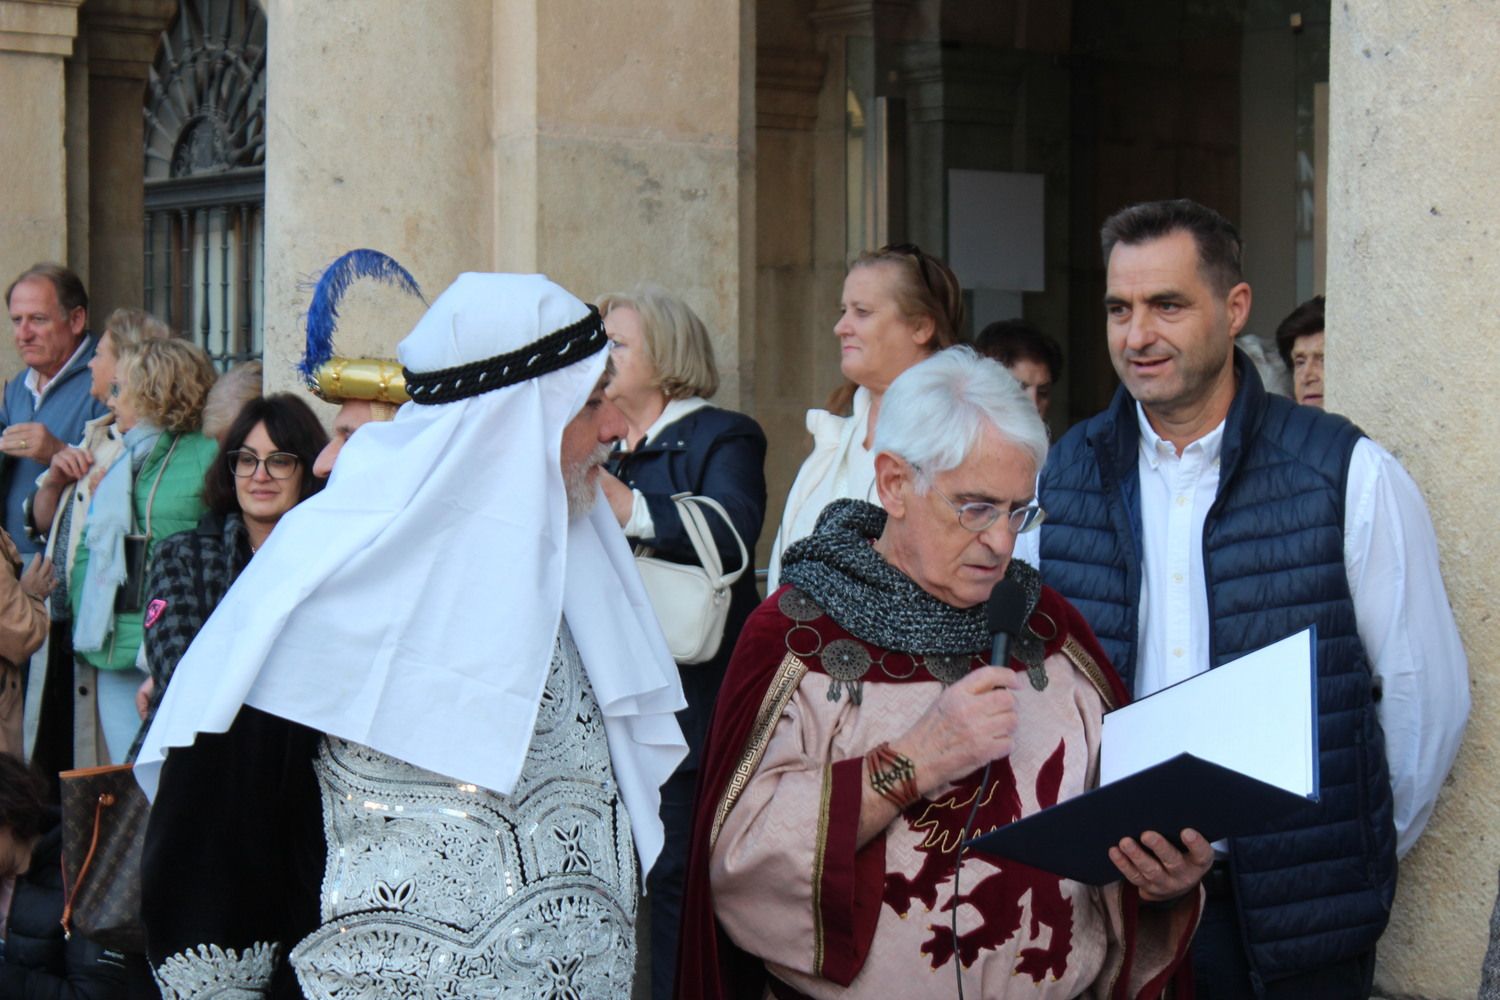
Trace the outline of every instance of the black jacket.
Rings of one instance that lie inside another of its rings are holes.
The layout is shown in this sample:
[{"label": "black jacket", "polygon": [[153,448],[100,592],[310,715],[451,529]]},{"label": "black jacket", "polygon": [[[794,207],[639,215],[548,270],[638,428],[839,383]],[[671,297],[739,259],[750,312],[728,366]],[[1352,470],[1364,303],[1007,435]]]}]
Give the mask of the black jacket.
[{"label": "black jacket", "polygon": [[17,879],[11,906],[3,959],[0,963],[0,1000],[118,1000],[126,996],[124,955],[105,949],[76,933],[66,940],[60,923],[64,905],[61,867],[61,831],[55,811],[50,818],[50,826],[35,847],[29,871]]},{"label": "black jacket", "polygon": [[[657,556],[677,562],[696,563],[696,557],[671,497],[683,492],[712,497],[725,507],[752,559],[764,520],[766,501],[764,463],[767,444],[763,431],[753,419],[735,412],[710,406],[691,412],[665,427],[653,441],[630,452],[617,452],[609,461],[609,471],[646,498],[656,533],[650,538],[630,538],[631,542],[651,547]],[[679,771],[695,770],[722,677],[742,625],[760,601],[751,568],[735,583],[722,646],[712,660],[680,669],[688,707],[676,716],[690,750]],[[732,568],[740,564],[740,552],[716,515],[709,517],[725,568]]]}]

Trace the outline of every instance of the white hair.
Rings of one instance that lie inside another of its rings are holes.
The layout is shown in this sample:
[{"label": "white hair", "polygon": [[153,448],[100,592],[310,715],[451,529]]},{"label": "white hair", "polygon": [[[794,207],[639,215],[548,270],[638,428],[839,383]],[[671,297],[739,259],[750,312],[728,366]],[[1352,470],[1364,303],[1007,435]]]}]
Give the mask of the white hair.
[{"label": "white hair", "polygon": [[917,491],[924,494],[934,475],[957,468],[975,447],[986,425],[994,427],[1005,439],[1026,451],[1034,459],[1038,472],[1044,465],[1049,445],[1046,427],[1019,382],[999,363],[961,345],[942,350],[905,371],[891,383],[882,400],[872,450],[896,455],[918,468]]}]

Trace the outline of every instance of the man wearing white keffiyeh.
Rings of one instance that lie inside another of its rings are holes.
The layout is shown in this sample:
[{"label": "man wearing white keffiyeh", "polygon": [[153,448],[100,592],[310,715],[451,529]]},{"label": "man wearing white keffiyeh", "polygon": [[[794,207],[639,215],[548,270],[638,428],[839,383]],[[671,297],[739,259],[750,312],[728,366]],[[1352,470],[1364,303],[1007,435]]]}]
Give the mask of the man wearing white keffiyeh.
[{"label": "man wearing white keffiyeh", "polygon": [[144,907],[158,982],[165,998],[212,995],[340,997],[626,995],[633,967],[636,894],[661,845],[657,790],[686,751],[672,714],[683,705],[678,678],[622,537],[607,509],[585,510],[597,495],[598,448],[623,432],[622,420],[605,397],[606,340],[597,313],[542,276],[465,274],[439,298],[398,349],[412,399],[390,424],[370,424],[343,449],[326,489],[291,512],[222,602],[180,664],[139,759],[137,774],[156,799],[143,862]]}]

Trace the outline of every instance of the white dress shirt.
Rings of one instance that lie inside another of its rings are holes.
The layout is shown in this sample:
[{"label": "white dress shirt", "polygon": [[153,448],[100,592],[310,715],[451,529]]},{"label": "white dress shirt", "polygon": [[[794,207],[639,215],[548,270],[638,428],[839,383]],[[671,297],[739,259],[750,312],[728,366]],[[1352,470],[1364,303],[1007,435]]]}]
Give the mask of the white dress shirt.
[{"label": "white dress shirt", "polygon": [[[1383,695],[1375,707],[1384,732],[1393,794],[1398,857],[1410,851],[1428,821],[1439,790],[1456,756],[1470,706],[1467,661],[1439,571],[1436,536],[1419,488],[1392,455],[1368,437],[1360,440],[1353,450],[1345,489],[1344,564],[1355,610],[1357,631]],[[1186,447],[1180,455],[1152,429],[1141,406],[1137,404],[1143,555],[1135,693],[1139,698],[1206,670],[1210,663],[1207,595],[1204,583],[1202,543],[1205,519],[1218,491],[1223,424]],[[1019,536],[1015,557],[1039,566],[1039,531]]]}]

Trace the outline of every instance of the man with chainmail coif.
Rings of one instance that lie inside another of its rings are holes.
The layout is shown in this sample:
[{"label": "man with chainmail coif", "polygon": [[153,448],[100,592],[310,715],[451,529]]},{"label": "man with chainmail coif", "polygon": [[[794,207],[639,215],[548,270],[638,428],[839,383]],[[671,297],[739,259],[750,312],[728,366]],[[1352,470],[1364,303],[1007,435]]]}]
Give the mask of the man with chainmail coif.
[{"label": "man with chainmail coif", "polygon": [[411,401],[392,422],[367,425],[345,447],[330,486],[289,513],[210,618],[178,667],[136,766],[142,784],[155,798],[143,859],[143,904],[153,966],[163,997],[454,998],[619,997],[628,995],[634,968],[634,921],[640,883],[662,846],[657,791],[686,751],[673,713],[684,706],[677,675],[618,526],[598,499],[597,471],[624,422],[604,395],[607,339],[597,312],[542,276],[464,274],[439,298],[398,349]]},{"label": "man with chainmail coif", "polygon": [[[989,856],[968,856],[959,893],[954,866],[966,821],[977,836],[1084,791],[1096,783],[1101,718],[1126,696],[1084,620],[1024,563],[1010,561],[1015,537],[1043,519],[1034,501],[1034,477],[1047,452],[1046,432],[1029,398],[999,364],[955,346],[905,371],[889,387],[873,440],[880,507],[856,499],[828,505],[812,535],[786,550],[782,587],[751,614],[730,665],[706,746],[685,903],[678,996],[688,998],[952,998],[957,979],[972,998],[1156,997],[1181,963],[1197,918],[1211,847],[1195,830],[1180,831],[1184,852],[1153,831],[1123,841],[1109,853],[1125,880],[1099,889]],[[990,642],[984,603],[1000,580],[1010,580],[1022,626],[1008,664],[988,665]]]}]

